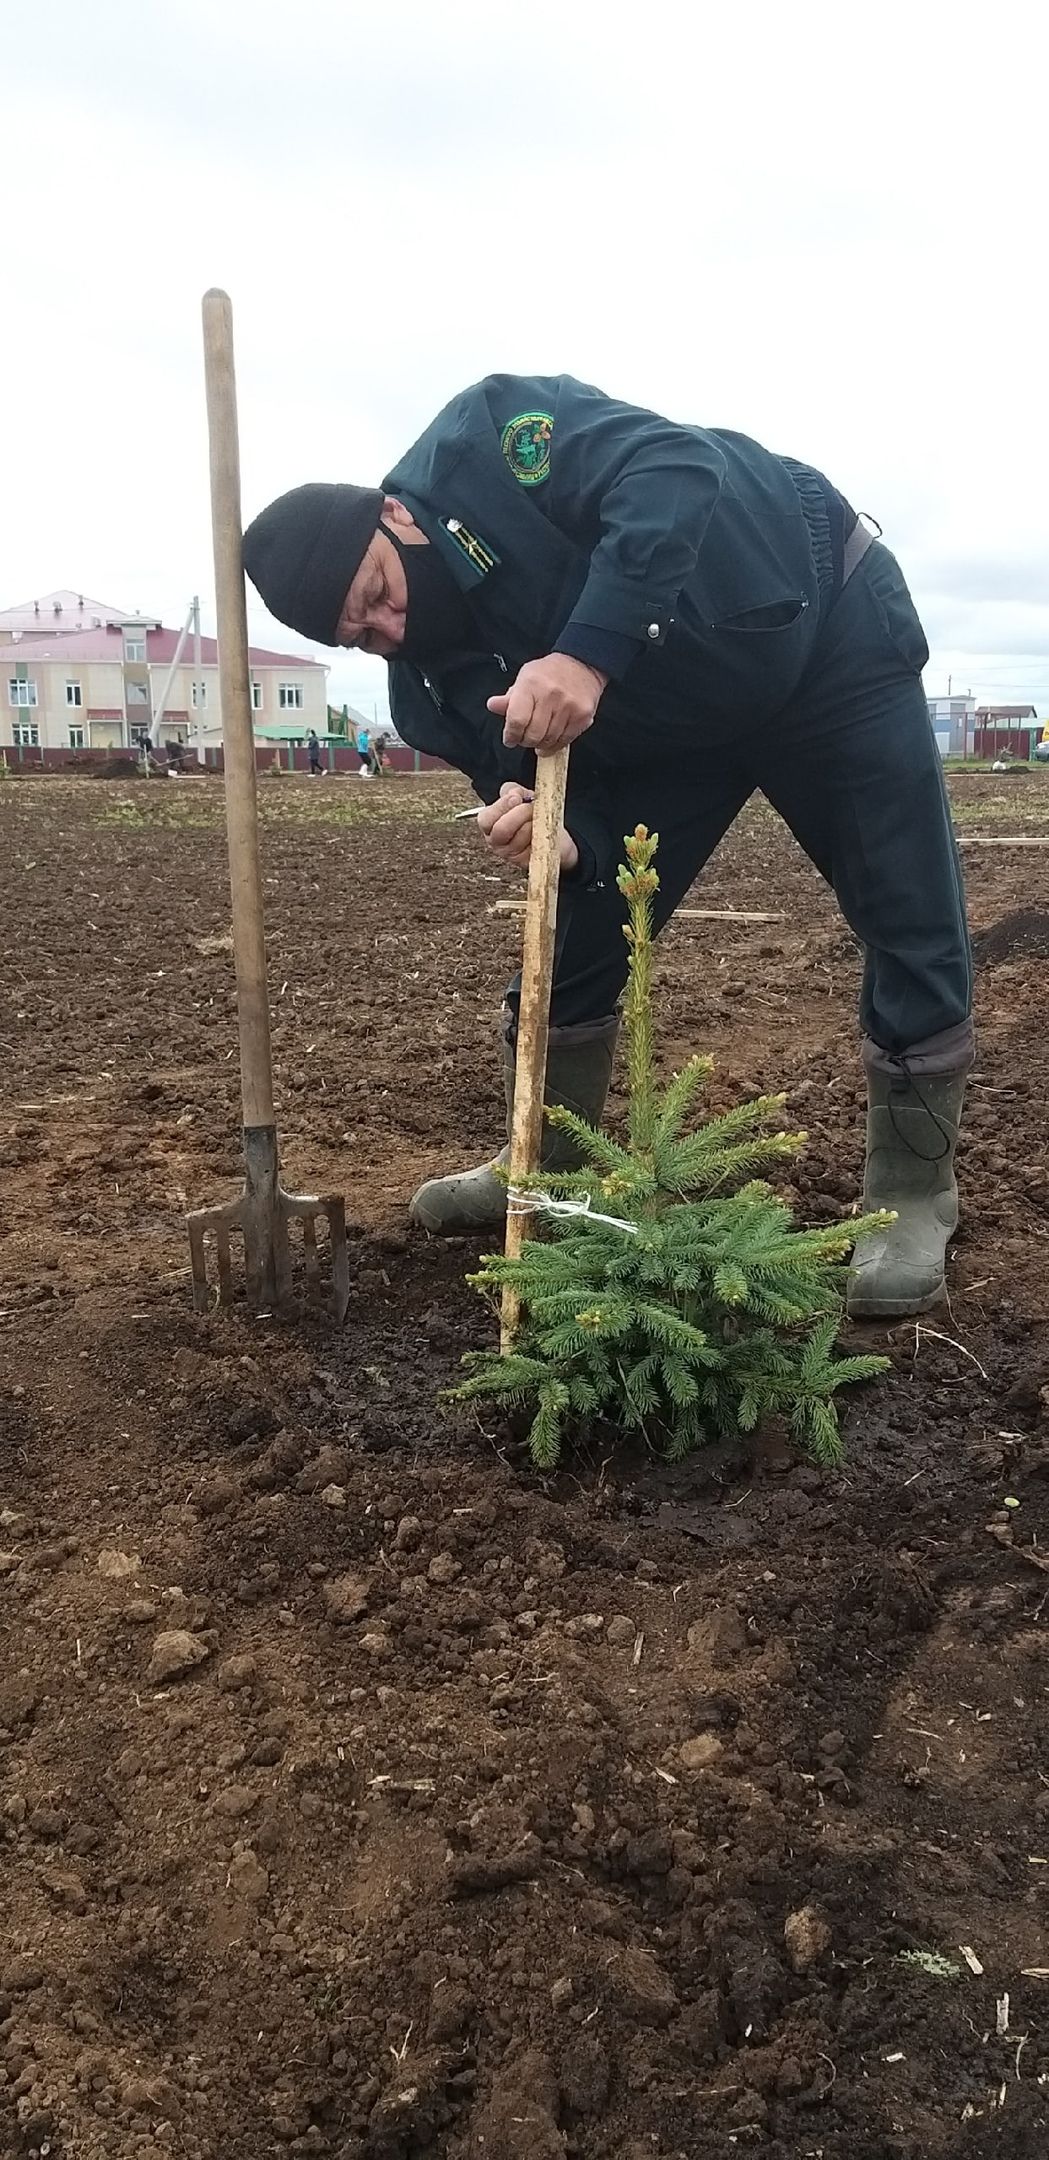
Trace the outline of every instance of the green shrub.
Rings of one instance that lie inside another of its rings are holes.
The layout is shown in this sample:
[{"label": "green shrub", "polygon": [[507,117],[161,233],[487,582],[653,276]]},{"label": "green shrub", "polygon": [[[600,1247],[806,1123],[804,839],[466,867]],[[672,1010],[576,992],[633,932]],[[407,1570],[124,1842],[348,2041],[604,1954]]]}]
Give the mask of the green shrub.
[{"label": "green shrub", "polygon": [[651,973],[655,837],[642,826],[625,842],[628,861],[617,882],[628,903],[629,981],[625,1004],[629,1084],[629,1137],[621,1145],[560,1106],[545,1113],[577,1146],[583,1170],[528,1180],[546,1235],[529,1240],[518,1260],[489,1255],[470,1282],[495,1305],[509,1283],[520,1298],[522,1321],[516,1345],[506,1357],[489,1350],[467,1354],[468,1377],[451,1393],[455,1401],[486,1400],[533,1411],[530,1448],[539,1468],[555,1466],[565,1437],[597,1418],[640,1433],[674,1460],[715,1437],[754,1430],[768,1416],[784,1417],[800,1447],[822,1464],[841,1458],[836,1396],[842,1386],[872,1377],[888,1363],[884,1358],[835,1356],[847,1259],[857,1238],[893,1219],[880,1215],[815,1229],[795,1229],[791,1211],[759,1174],[795,1156],[807,1136],[778,1130],[784,1096],[760,1097],[689,1131],[689,1116],[713,1068],[710,1059],[695,1057],[661,1090],[653,1073]]}]

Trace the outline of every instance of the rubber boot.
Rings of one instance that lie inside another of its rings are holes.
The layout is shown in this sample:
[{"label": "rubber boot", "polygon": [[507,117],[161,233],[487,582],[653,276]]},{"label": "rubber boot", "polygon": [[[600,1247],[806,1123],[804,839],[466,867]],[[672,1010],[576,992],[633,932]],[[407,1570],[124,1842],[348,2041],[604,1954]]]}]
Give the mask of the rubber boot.
[{"label": "rubber boot", "polygon": [[967,1070],[914,1079],[902,1071],[897,1075],[868,1069],[868,1113],[864,1211],[894,1210],[898,1219],[888,1230],[861,1239],[853,1256],[847,1296],[848,1315],[856,1320],[896,1318],[924,1314],[944,1298],[946,1248],[958,1222],[958,1195],[954,1172],[954,1159],[967,1077]]},{"label": "rubber boot", "polygon": [[[545,1091],[546,1103],[566,1105],[596,1127],[601,1122],[610,1082],[618,1028],[616,1017],[604,1021],[550,1030]],[[410,1221],[434,1234],[447,1235],[500,1229],[506,1221],[507,1191],[490,1162],[475,1169],[432,1180],[419,1187],[409,1206]],[[551,1171],[579,1167],[579,1155],[568,1137],[545,1124],[540,1166]],[[508,1033],[503,1036],[503,1065],[509,1134],[514,1092],[515,1054]],[[504,1166],[509,1160],[508,1145],[494,1160]]]}]

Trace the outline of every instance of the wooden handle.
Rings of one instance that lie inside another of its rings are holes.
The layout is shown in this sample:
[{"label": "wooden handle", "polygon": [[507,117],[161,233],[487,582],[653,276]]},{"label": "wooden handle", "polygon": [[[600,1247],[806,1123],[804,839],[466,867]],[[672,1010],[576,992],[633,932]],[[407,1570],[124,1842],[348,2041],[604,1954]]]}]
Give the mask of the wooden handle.
[{"label": "wooden handle", "polygon": [[211,288],[204,296],[202,305],[210,464],[210,478],[227,828],[240,1050],[243,1121],[247,1128],[274,1125],[273,1081],[260,863],[255,756],[242,547],[239,451],[231,302],[223,291]]},{"label": "wooden handle", "polygon": [[[516,1074],[510,1148],[510,1188],[539,1166],[543,1129],[543,1108],[560,866],[560,842],[564,813],[569,754],[569,746],[538,758],[529,866],[516,1053]],[[511,1197],[507,1210],[505,1253],[509,1259],[518,1257],[529,1232],[530,1214],[516,1208]],[[519,1321],[519,1300],[508,1285],[502,1299],[501,1337],[504,1353],[512,1347]]]}]

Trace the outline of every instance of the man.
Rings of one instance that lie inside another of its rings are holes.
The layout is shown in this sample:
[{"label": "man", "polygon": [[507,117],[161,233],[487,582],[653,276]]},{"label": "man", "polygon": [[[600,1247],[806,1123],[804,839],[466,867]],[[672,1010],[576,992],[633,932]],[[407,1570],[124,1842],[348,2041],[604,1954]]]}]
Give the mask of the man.
[{"label": "man", "polygon": [[315,730],[311,728],[307,733],[308,767],[310,776],[320,776],[322,772],[321,753],[319,739]]},{"label": "man", "polygon": [[[464,392],[443,411],[378,489],[316,484],[291,491],[264,510],[245,535],[245,567],[273,614],[308,637],[386,656],[393,717],[401,738],[466,772],[485,805],[477,825],[497,859],[524,866],[529,856],[534,758],[572,741],[546,1094],[600,1121],[609,1081],[627,956],[615,872],[624,833],[641,820],[660,833],[658,925],[666,921],[752,791],[762,788],[827,880],[866,951],[861,1007],[869,1102],[864,1206],[896,1209],[895,1228],[860,1244],[851,1281],[850,1311],[871,1318],[924,1312],[943,1295],[946,1245],[958,1217],[953,1164],[967,1072],[972,1064],[971,967],[960,873],[941,769],[919,677],[929,651],[899,567],[822,474],[738,435],[671,423],[573,380],[498,375]],[[493,1230],[504,1216],[505,1192],[490,1165],[427,1183],[412,1201],[412,1218],[434,1231]],[[509,987],[505,1059],[510,1091],[519,985]],[[544,1163],[562,1163],[557,1135],[548,1134]]]}]

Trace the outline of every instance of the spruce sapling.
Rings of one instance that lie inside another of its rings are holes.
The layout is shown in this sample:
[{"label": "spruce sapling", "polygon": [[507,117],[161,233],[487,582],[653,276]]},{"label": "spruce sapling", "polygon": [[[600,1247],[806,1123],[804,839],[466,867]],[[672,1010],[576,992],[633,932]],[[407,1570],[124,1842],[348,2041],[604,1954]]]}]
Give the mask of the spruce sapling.
[{"label": "spruce sapling", "polygon": [[537,1467],[554,1468],[566,1437],[596,1420],[640,1433],[673,1461],[715,1437],[751,1431],[771,1415],[785,1418],[797,1443],[818,1463],[834,1463],[842,1454],[835,1396],[843,1386],[871,1378],[887,1366],[884,1357],[835,1355],[847,1258],[857,1239],[893,1219],[881,1214],[816,1229],[795,1229],[790,1209],[761,1175],[796,1155],[807,1136],[777,1129],[785,1096],[759,1097],[689,1130],[687,1121],[713,1069],[710,1059],[695,1056],[661,1089],[653,1065],[651,963],[656,837],[638,825],[617,880],[628,907],[629,978],[624,1011],[628,1056],[628,1139],[620,1144],[563,1107],[548,1107],[547,1119],[574,1142],[584,1168],[530,1179],[546,1233],[529,1241],[518,1259],[489,1255],[469,1281],[496,1306],[507,1282],[518,1292],[523,1320],[517,1344],[506,1357],[488,1349],[465,1357],[470,1374],[452,1393],[454,1400],[486,1400],[531,1411],[530,1448]]}]

